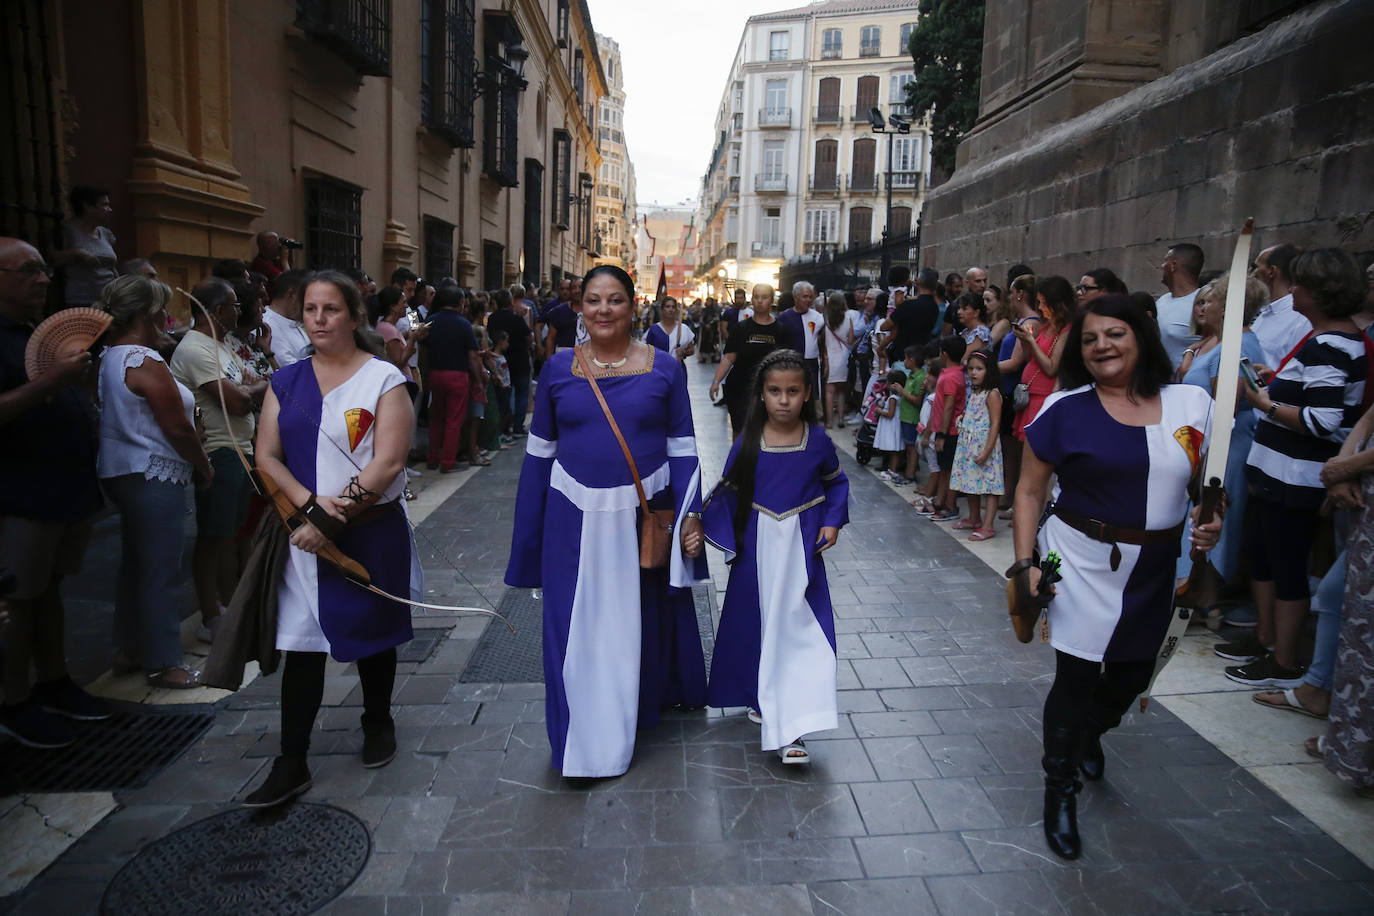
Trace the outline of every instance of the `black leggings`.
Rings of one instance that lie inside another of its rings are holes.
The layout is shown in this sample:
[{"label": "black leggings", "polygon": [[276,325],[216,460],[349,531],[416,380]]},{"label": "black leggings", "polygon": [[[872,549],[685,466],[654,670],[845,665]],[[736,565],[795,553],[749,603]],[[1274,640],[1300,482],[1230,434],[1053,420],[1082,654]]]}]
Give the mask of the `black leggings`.
[{"label": "black leggings", "polygon": [[[281,752],[283,756],[305,756],[308,751],[313,724],[322,701],[326,658],[326,652],[285,652],[282,681],[281,731]],[[356,661],[363,693],[364,723],[390,721],[390,707],[397,666],[397,654],[394,647]]]},{"label": "black leggings", "polygon": [[1117,726],[1135,698],[1147,688],[1154,668],[1154,660],[1101,663],[1087,660],[1056,650],[1056,675],[1045,703],[1043,718],[1044,733],[1048,736],[1053,729],[1085,730],[1090,728],[1102,733]]}]

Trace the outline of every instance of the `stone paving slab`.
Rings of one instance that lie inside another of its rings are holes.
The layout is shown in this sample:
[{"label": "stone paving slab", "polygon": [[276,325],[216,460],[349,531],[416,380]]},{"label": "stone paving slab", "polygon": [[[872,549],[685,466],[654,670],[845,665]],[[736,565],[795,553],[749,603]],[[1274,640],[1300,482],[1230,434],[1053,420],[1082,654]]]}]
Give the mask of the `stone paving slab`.
[{"label": "stone paving slab", "polygon": [[[377,850],[357,881],[328,913],[815,913],[1365,913],[1374,910],[1374,872],[1157,702],[1106,739],[1107,777],[1081,795],[1085,857],[1069,864],[1047,853],[1040,828],[1039,719],[1052,659],[1045,647],[1018,645],[1008,630],[999,578],[942,533],[911,517],[906,503],[846,457],[852,484],[851,524],[826,560],[835,577],[842,727],[810,741],[814,764],[789,768],[758,748],[758,731],[736,710],[669,713],[657,729],[640,733],[635,761],[627,776],[574,791],[549,769],[540,685],[459,683],[459,676],[485,623],[438,617],[423,626],[454,625],[430,657],[397,677],[399,757],[382,771],[363,770],[358,760],[358,695],[350,666],[331,666],[329,698],[314,738],[310,800],[339,804],[370,827]],[[115,796],[120,806],[23,892],[0,901],[0,912],[93,913],[106,882],[144,843],[225,807],[256,785],[278,740],[274,675],[225,701],[208,736],[150,786]],[[421,542],[462,563],[470,583],[444,572],[438,551],[426,557],[434,601],[477,592],[499,599],[501,566],[520,456],[505,452],[482,475],[482,488],[461,488],[425,521]],[[709,474],[719,470],[728,447],[725,412],[704,404],[705,373],[692,372],[699,445]],[[713,556],[713,584],[724,587],[726,569]]]}]

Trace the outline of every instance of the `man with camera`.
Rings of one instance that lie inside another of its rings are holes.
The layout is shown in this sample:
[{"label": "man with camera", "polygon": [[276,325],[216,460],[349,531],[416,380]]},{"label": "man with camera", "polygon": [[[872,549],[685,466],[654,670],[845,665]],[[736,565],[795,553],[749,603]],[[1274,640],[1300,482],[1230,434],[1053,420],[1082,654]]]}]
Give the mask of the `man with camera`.
[{"label": "man with camera", "polygon": [[280,237],[278,233],[269,230],[258,233],[256,240],[258,253],[251,263],[250,270],[264,275],[270,283],[280,274],[291,269],[289,251],[303,249],[303,244],[293,239]]}]

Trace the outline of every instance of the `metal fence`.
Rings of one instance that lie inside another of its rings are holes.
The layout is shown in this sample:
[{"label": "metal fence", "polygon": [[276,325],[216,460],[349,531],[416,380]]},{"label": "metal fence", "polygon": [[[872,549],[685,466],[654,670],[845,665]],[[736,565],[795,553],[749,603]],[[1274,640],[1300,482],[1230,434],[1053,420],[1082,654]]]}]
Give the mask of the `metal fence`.
[{"label": "metal fence", "polygon": [[821,290],[828,289],[853,290],[876,286],[885,286],[885,266],[898,265],[910,266],[914,275],[919,259],[920,241],[920,225],[913,233],[882,242],[853,246],[839,251],[826,251],[814,256],[806,256],[790,259],[781,266],[779,274],[780,288],[786,290],[800,280],[808,281]]}]

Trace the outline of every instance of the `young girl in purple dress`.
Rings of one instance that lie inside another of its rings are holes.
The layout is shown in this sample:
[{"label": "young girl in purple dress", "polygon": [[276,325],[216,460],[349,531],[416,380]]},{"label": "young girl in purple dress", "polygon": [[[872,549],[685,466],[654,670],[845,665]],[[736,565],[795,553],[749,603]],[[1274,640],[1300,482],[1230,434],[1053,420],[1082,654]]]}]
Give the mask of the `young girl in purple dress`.
[{"label": "young girl in purple dress", "polygon": [[776,750],[784,764],[806,764],[810,758],[802,736],[837,727],[835,639],[833,615],[821,553],[836,544],[840,527],[847,523],[848,481],[839,466],[835,447],[816,420],[815,401],[802,356],[793,350],[780,350],[766,356],[759,366],[747,419],[727,458],[723,476],[703,507],[706,539],[724,552],[731,569],[716,640],[708,688],[708,704],[717,707],[747,707],[751,719],[762,724],[762,750]]}]

